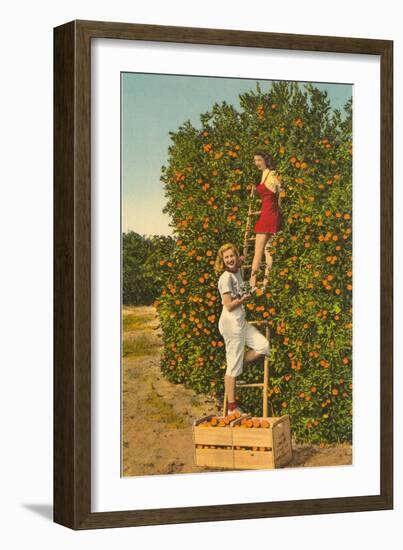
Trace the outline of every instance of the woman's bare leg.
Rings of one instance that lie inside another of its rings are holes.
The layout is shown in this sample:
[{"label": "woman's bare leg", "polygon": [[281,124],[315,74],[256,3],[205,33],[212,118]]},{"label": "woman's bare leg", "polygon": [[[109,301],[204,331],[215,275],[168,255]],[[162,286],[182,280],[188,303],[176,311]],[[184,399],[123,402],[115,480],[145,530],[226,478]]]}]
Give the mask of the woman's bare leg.
[{"label": "woman's bare leg", "polygon": [[255,247],[255,251],[254,256],[251,267],[252,269],[250,280],[250,285],[255,288],[256,284],[256,278],[257,274],[267,241],[270,235],[266,233],[256,233]]},{"label": "woman's bare leg", "polygon": [[258,358],[259,358],[261,354],[260,354],[254,350],[248,350],[245,352],[244,359],[244,364],[250,363],[254,361]]},{"label": "woman's bare leg", "polygon": [[[225,375],[224,382],[227,395],[228,402],[232,402],[235,401],[235,393],[236,377],[228,375]],[[262,355],[253,350],[247,350],[244,355],[244,364],[251,363],[257,359]]]},{"label": "woman's bare leg", "polygon": [[269,235],[266,245],[264,249],[266,267],[265,268],[264,278],[263,282],[263,286],[264,288],[267,286],[269,273],[271,271],[273,262],[273,258],[270,254],[269,249],[269,247],[274,237],[274,235]]},{"label": "woman's bare leg", "polygon": [[235,401],[235,385],[236,377],[228,375],[225,375],[225,380],[224,380],[227,396],[228,402],[232,402]]}]

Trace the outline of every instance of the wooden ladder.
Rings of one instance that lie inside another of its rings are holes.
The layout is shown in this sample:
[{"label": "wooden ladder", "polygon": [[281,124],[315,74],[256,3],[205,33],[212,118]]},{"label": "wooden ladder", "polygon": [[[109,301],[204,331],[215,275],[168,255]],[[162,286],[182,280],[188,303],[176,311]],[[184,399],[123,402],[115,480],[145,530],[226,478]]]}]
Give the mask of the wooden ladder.
[{"label": "wooden ladder", "polygon": [[[269,378],[269,358],[267,354],[264,358],[263,382],[247,383],[242,380],[236,380],[235,386],[235,390],[248,387],[262,387],[262,416],[267,417],[268,415],[268,400]],[[250,236],[253,218],[256,214],[260,214],[260,211],[253,211],[253,199],[255,191],[255,187],[253,185],[250,196],[249,206],[243,244],[243,250],[244,262],[248,256],[250,242],[254,242],[255,238]],[[270,341],[270,332],[268,320],[254,320],[248,321],[250,324],[261,325],[265,325],[265,336]],[[228,402],[226,389],[224,390],[223,409],[222,415],[227,416],[227,410]],[[241,270],[243,279],[245,280],[245,269],[253,267],[251,263],[242,263]],[[265,277],[267,274],[267,266],[265,272]]]}]

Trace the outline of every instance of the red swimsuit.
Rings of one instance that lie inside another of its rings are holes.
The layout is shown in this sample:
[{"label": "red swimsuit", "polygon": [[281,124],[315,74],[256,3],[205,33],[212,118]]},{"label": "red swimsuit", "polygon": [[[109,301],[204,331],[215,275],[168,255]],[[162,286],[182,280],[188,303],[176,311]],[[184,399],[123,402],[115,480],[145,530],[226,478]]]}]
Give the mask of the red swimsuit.
[{"label": "red swimsuit", "polygon": [[262,199],[262,206],[260,215],[255,224],[253,229],[255,233],[275,233],[280,231],[282,223],[281,212],[279,207],[277,194],[268,189],[263,181],[256,186],[256,191]]}]

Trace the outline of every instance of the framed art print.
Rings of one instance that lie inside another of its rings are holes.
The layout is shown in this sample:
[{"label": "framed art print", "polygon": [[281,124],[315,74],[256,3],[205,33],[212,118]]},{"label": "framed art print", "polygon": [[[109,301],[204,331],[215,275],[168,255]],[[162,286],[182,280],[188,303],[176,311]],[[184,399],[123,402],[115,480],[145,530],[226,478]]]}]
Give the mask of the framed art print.
[{"label": "framed art print", "polygon": [[73,529],[84,529],[393,509],[393,40],[75,20],[54,28],[54,521]]}]

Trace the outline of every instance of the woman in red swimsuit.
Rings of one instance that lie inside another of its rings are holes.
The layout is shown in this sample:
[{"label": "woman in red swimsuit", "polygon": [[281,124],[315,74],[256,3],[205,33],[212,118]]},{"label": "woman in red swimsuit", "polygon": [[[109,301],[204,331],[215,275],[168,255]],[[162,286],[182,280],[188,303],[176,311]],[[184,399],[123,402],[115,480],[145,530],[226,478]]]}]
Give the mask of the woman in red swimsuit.
[{"label": "woman in red swimsuit", "polygon": [[[282,191],[281,180],[277,172],[272,156],[268,153],[264,151],[257,151],[254,156],[254,161],[257,168],[262,171],[262,176],[261,181],[255,188],[256,193],[261,197],[262,205],[260,214],[253,228],[256,235],[254,257],[252,263],[252,268],[250,282],[252,289],[256,288],[256,277],[264,252],[266,260],[266,274],[271,267],[272,263],[272,257],[269,253],[267,244],[282,227],[282,220],[280,208],[280,191]],[[267,283],[267,274],[262,285],[265,287]]]}]

